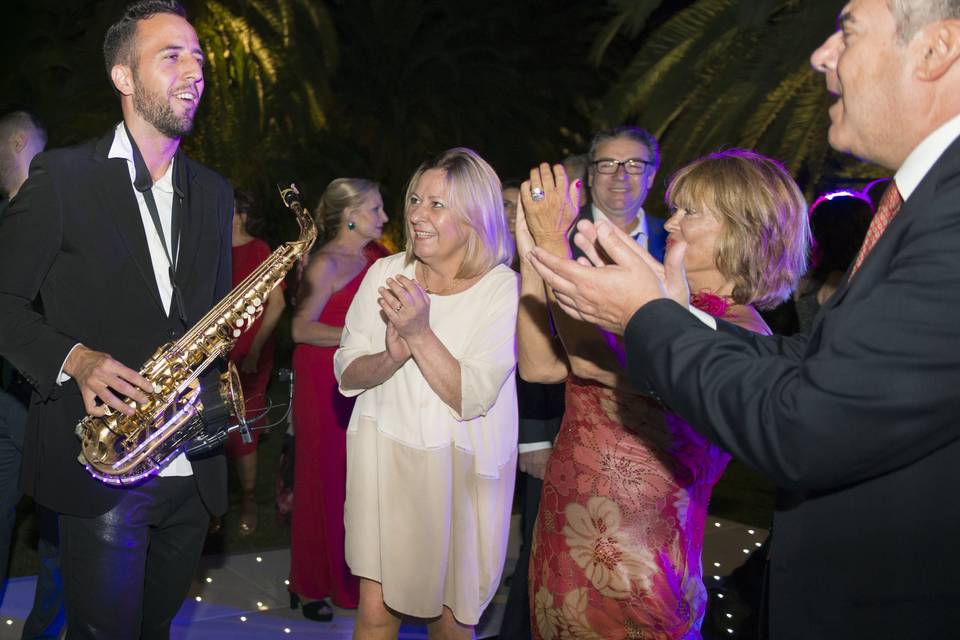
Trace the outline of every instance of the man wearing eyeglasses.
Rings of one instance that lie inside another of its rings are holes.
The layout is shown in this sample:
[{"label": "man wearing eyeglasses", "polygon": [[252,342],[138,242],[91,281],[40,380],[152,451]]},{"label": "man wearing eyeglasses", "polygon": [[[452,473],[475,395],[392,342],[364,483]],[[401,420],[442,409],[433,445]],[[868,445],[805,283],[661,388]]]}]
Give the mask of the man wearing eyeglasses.
[{"label": "man wearing eyeglasses", "polygon": [[[591,196],[590,203],[581,209],[579,218],[590,220],[595,223],[604,220],[610,221],[641,244],[659,261],[663,260],[666,236],[662,219],[647,216],[643,208],[643,204],[652,185],[659,165],[659,148],[656,138],[650,133],[638,127],[622,126],[617,128],[600,131],[594,135],[589,149],[588,182]],[[579,249],[573,244],[571,235],[571,246],[575,255],[579,255]]]}]

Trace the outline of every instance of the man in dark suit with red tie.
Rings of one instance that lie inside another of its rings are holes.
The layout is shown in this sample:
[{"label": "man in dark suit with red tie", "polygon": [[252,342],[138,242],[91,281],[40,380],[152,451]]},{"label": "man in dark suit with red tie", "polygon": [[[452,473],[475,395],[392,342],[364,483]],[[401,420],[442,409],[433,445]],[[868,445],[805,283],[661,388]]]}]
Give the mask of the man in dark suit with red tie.
[{"label": "man in dark suit with red tie", "polygon": [[960,510],[953,504],[960,465],[960,85],[960,1],[852,0],[842,10],[838,29],[810,58],[838,99],[830,108],[830,145],[897,172],[880,206],[859,256],[834,295],[821,309],[809,333],[789,338],[746,336],[723,321],[710,328],[684,309],[683,244],[672,245],[663,280],[656,277],[643,256],[608,225],[581,227],[584,242],[596,238],[616,264],[597,269],[535,251],[532,260],[568,312],[625,335],[630,373],[636,385],[647,385],[694,427],[797,496],[795,501],[776,510],[768,570],[769,637],[778,639],[955,638],[960,628]]},{"label": "man in dark suit with red tie", "polygon": [[182,7],[174,0],[142,0],[127,7],[124,16],[109,28],[104,43],[105,67],[121,105],[123,120],[99,141],[40,154],[33,161],[28,179],[0,222],[0,354],[10,360],[34,387],[23,449],[21,488],[39,503],[59,513],[68,638],[167,638],[172,618],[182,604],[201,553],[210,515],[226,509],[226,473],[222,454],[191,460],[180,454],[155,477],[133,487],[113,487],[94,479],[76,459],[81,447],[74,427],[86,414],[102,415],[109,410],[131,413],[122,397],[144,402],[153,385],[136,371],[158,347],[180,336],[230,290],[233,189],[223,177],[187,157],[178,143],[190,131],[203,89],[203,51]]}]

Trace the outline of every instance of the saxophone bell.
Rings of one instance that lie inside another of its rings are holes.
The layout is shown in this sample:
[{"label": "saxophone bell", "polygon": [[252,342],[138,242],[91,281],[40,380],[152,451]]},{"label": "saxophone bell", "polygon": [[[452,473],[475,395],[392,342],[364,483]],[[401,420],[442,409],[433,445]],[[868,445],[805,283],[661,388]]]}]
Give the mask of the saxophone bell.
[{"label": "saxophone bell", "polygon": [[201,390],[198,410],[193,419],[198,421],[203,434],[212,435],[227,431],[228,424],[232,418],[237,418],[241,424],[245,424],[245,404],[238,372],[233,362],[228,362],[225,372],[218,376],[210,375]]}]

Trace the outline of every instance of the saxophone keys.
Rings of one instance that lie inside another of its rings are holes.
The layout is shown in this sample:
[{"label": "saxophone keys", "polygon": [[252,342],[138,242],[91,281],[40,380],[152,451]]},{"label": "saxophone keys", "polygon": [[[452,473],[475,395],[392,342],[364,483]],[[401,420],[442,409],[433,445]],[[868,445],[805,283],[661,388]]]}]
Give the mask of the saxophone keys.
[{"label": "saxophone keys", "polygon": [[257,308],[257,307],[251,304],[246,307],[246,313],[250,315],[252,315],[256,312]]},{"label": "saxophone keys", "polygon": [[237,338],[238,337],[242,334],[241,330],[239,328],[233,330],[233,337]]}]

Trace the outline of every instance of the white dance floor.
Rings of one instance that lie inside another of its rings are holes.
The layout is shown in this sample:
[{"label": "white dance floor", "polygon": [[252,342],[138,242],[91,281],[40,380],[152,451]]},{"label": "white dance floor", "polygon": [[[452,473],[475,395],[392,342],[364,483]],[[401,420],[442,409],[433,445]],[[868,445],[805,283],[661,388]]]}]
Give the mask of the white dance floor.
[{"label": "white dance floor", "polygon": [[[189,596],[175,620],[171,635],[172,640],[239,640],[275,638],[351,639],[354,619],[352,611],[336,610],[334,620],[326,624],[304,619],[299,610],[290,610],[285,581],[289,566],[289,550],[285,548],[260,553],[219,556],[205,556]],[[710,517],[707,523],[703,558],[705,583],[709,586],[714,577],[727,575],[744,561],[748,553],[760,546],[768,531]],[[19,639],[23,622],[32,603],[35,576],[11,579],[0,609],[0,639]],[[507,586],[502,586],[476,632],[479,638],[496,637],[506,600]],[[426,629],[423,625],[403,624],[400,635],[401,640],[426,638]],[[515,534],[512,538],[507,565],[508,574],[512,569],[518,547]],[[514,532],[518,529],[519,518],[514,516]]]}]

